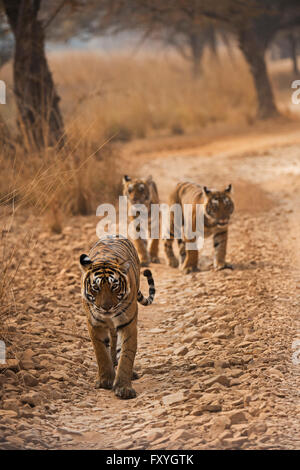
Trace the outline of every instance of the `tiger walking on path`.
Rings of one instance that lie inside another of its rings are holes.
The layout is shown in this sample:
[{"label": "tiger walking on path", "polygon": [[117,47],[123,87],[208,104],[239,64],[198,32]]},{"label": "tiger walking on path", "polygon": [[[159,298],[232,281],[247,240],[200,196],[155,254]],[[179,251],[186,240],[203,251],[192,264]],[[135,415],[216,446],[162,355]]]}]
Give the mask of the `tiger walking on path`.
[{"label": "tiger walking on path", "polygon": [[88,255],[84,254],[80,255],[80,263],[82,271],[82,292],[83,306],[87,316],[88,328],[95,352],[98,365],[99,378],[96,384],[96,388],[113,389],[117,397],[125,399],[133,398],[137,395],[131,384],[132,378],[137,378],[132,370],[137,348],[137,328],[138,302],[145,306],[150,305],[153,301],[155,293],[154,281],[150,270],[145,270],[143,274],[147,277],[149,288],[149,297],[145,298],[139,289],[140,283],[140,262],[136,251],[131,241],[120,236],[107,236],[99,240],[93,247]]},{"label": "tiger walking on path", "polygon": [[[135,205],[142,204],[148,209],[148,238],[151,238],[151,226],[154,231],[157,226],[158,238],[151,239],[149,248],[148,247],[148,240],[141,238],[134,240],[134,243],[140,259],[141,266],[148,266],[150,262],[155,263],[161,263],[158,256],[159,244],[159,217],[157,221],[155,217],[151,217],[151,204],[159,204],[159,199],[157,187],[151,176],[143,179],[133,179],[127,175],[124,175],[123,180],[123,195],[127,197],[129,208],[129,212]],[[130,215],[129,220],[133,221],[135,217]]]},{"label": "tiger walking on path", "polygon": [[[234,204],[231,197],[232,186],[230,185],[223,191],[210,190],[205,186],[201,186],[195,183],[185,182],[177,184],[176,188],[171,194],[169,200],[169,205],[179,204],[183,212],[185,204],[192,204],[193,208],[192,213],[192,228],[194,232],[196,225],[195,219],[196,215],[196,204],[202,204],[204,213],[204,239],[213,235],[214,257],[214,266],[215,270],[230,269],[234,268],[225,261],[228,235],[228,226],[230,218],[234,210]],[[198,250],[186,250],[186,243],[192,241],[187,239],[178,239],[178,243],[181,266],[185,273],[189,273],[198,270]],[[171,211],[170,236],[165,242],[164,247],[169,266],[178,267],[179,263],[173,252],[174,230],[174,213]]]}]

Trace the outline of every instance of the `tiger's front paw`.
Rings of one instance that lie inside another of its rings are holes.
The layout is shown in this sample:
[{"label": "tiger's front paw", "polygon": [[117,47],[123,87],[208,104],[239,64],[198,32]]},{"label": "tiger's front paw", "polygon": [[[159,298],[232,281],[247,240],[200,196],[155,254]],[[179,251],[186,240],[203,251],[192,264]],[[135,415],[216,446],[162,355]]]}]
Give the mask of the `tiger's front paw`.
[{"label": "tiger's front paw", "polygon": [[149,261],[147,260],[143,260],[140,262],[140,266],[143,267],[148,267],[149,265]]},{"label": "tiger's front paw", "polygon": [[178,258],[173,257],[168,259],[168,264],[170,267],[177,268],[179,264],[178,260],[176,259]]},{"label": "tiger's front paw", "polygon": [[196,266],[188,266],[184,267],[183,265],[182,270],[185,273],[183,274],[188,274],[196,272],[199,272],[200,271],[198,267]]},{"label": "tiger's front paw", "polygon": [[113,387],[114,378],[103,378],[98,380],[97,380],[95,385],[95,389],[99,389],[101,388],[106,389],[110,389],[110,391]]},{"label": "tiger's front paw", "polygon": [[160,259],[156,256],[151,256],[151,263],[158,264],[160,264]]},{"label": "tiger's front paw", "polygon": [[114,392],[117,397],[121,399],[131,399],[136,397],[136,393],[134,389],[130,386],[115,386],[114,388]]},{"label": "tiger's front paw", "polygon": [[224,270],[227,269],[234,270],[234,269],[233,265],[232,265],[228,263],[224,263],[223,265],[215,266],[215,270],[218,271]]}]

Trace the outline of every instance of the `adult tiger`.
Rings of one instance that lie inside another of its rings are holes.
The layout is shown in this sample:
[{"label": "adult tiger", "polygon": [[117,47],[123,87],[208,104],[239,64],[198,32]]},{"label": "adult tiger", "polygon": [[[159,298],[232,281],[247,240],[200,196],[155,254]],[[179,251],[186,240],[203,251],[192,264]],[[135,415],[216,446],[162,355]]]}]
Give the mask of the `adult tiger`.
[{"label": "adult tiger", "polygon": [[[151,239],[149,251],[147,245],[147,239],[140,238],[133,240],[141,262],[141,266],[148,266],[149,262],[156,263],[160,262],[158,255],[159,245],[159,218],[157,221],[154,216],[151,219],[151,204],[159,204],[159,199],[157,187],[151,176],[141,179],[133,179],[127,175],[124,175],[123,180],[123,195],[128,197],[127,198],[129,206],[129,211],[136,205],[141,204],[145,205],[148,211],[148,233],[150,239],[151,233],[151,226],[154,231],[156,229],[155,224],[157,224],[158,238]],[[135,217],[134,215],[129,216],[129,221],[133,221]]]},{"label": "adult tiger", "polygon": [[[185,204],[193,204],[192,217],[192,225],[194,231],[196,226],[195,220],[196,212],[195,208],[197,204],[202,204],[204,213],[204,237],[213,236],[214,252],[214,269],[219,270],[228,268],[233,269],[231,265],[225,262],[228,233],[228,226],[230,217],[234,210],[234,204],[230,195],[232,188],[231,183],[224,191],[218,191],[193,183],[187,182],[177,183],[176,189],[171,194],[169,200],[170,207],[174,204],[180,204],[182,212]],[[183,239],[179,239],[178,242],[181,265],[184,272],[188,273],[193,271],[197,271],[198,257],[198,250],[185,250],[185,244],[191,240]],[[174,237],[174,213],[171,211],[170,238],[165,241],[165,252],[170,266],[177,267],[179,263],[174,254],[172,245]]]},{"label": "adult tiger", "polygon": [[[114,389],[116,396],[125,399],[133,398],[137,395],[131,385],[131,381],[134,376],[133,367],[137,346],[137,328],[138,302],[145,306],[150,305],[153,301],[155,293],[154,281],[150,270],[145,270],[143,274],[147,277],[149,288],[149,297],[145,298],[139,289],[140,281],[140,263],[134,246],[130,240],[117,235],[103,237],[95,244],[88,255],[84,254],[80,255],[80,264],[83,272],[82,279],[82,291],[83,305],[87,316],[89,333],[92,341],[98,365],[99,379],[96,384],[96,388]],[[117,364],[116,373],[114,368]]]}]

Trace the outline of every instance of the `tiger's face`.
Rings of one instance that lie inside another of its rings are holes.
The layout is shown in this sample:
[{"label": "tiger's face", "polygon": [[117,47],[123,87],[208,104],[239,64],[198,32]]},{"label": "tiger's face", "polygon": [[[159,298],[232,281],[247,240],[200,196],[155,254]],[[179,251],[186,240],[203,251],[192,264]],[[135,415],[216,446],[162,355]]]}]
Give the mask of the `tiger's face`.
[{"label": "tiger's face", "polygon": [[229,221],[230,217],[234,210],[234,204],[232,200],[230,195],[232,188],[231,184],[223,191],[216,191],[210,190],[204,186],[205,202],[204,204],[205,208],[205,214],[209,219],[213,219],[217,226],[221,227],[227,225]]},{"label": "tiger's face", "polygon": [[127,197],[129,201],[132,205],[137,204],[143,204],[147,205],[150,201],[150,193],[149,182],[151,181],[151,177],[144,179],[132,179],[128,176],[126,174],[123,178],[123,195]]},{"label": "tiger's face", "polygon": [[127,275],[130,263],[126,262],[117,267],[106,263],[93,262],[87,255],[83,254],[80,258],[81,267],[84,273],[83,288],[83,296],[90,306],[92,315],[95,321],[101,317],[113,315],[118,309],[120,305],[127,298],[130,293],[130,289],[129,280]]}]

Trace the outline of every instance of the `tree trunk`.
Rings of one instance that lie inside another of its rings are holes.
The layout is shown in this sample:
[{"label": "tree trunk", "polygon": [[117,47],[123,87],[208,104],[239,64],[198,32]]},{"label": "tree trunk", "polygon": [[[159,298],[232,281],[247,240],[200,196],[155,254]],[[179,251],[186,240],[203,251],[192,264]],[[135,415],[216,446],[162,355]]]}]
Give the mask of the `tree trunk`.
[{"label": "tree trunk", "polygon": [[290,47],[290,53],[293,64],[293,71],[295,75],[299,75],[299,71],[297,59],[297,39],[293,33],[291,33],[288,38],[289,39]]},{"label": "tree trunk", "polygon": [[25,146],[29,148],[35,147],[39,149],[57,144],[62,145],[64,138],[64,128],[62,116],[59,107],[59,97],[56,92],[51,73],[46,59],[44,45],[44,32],[41,22],[37,19],[41,0],[3,0],[5,11],[15,38],[14,69],[14,90],[18,112],[18,125],[23,137]]},{"label": "tree trunk", "polygon": [[202,36],[196,33],[191,33],[189,39],[191,51],[192,60],[193,68],[193,74],[194,78],[198,78],[201,72],[202,67],[201,66],[201,61],[203,53],[204,45]]},{"label": "tree trunk", "polygon": [[0,149],[3,154],[8,154],[9,156],[15,153],[15,146],[9,129],[1,114],[0,115]]},{"label": "tree trunk", "polygon": [[262,119],[278,116],[279,113],[276,107],[272,88],[268,74],[266,65],[265,56],[266,45],[265,45],[258,39],[253,31],[245,30],[241,30],[238,36],[240,49],[249,65],[253,77],[257,95],[258,107],[257,116]]}]

